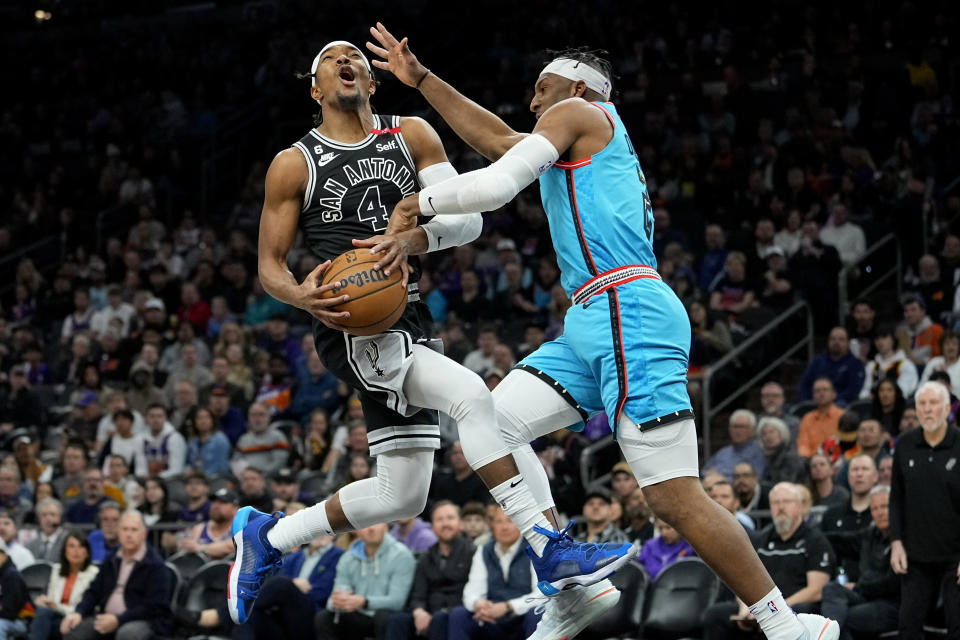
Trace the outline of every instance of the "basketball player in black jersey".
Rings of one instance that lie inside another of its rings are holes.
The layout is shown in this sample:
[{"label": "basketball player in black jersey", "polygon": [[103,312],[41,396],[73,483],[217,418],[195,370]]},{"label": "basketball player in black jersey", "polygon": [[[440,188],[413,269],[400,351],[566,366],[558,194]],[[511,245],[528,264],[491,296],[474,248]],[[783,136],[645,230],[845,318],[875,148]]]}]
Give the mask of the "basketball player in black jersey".
[{"label": "basketball player in black jersey", "polygon": [[[433,453],[439,446],[438,409],[457,421],[464,453],[500,505],[519,515],[521,529],[547,525],[497,428],[492,397],[478,376],[429,347],[431,315],[417,294],[418,263],[415,257],[409,263],[408,305],[402,317],[389,331],[370,337],[351,336],[338,322],[348,316],[331,308],[347,300],[347,295],[322,298],[334,285],[318,286],[332,259],[355,246],[380,247],[385,254],[402,244],[404,254],[415,255],[472,241],[480,233],[480,213],[436,218],[397,235],[367,237],[385,230],[395,203],[429,185],[456,176],[435,131],[422,118],[374,115],[369,102],[377,87],[368,61],[358,48],[340,40],[323,47],[311,67],[311,96],[322,105],[322,122],[290,148],[277,154],[267,173],[259,243],[259,274],[265,290],[279,300],[309,312],[314,318],[315,345],[325,366],[359,393],[367,426],[371,455],[377,456],[377,477],[348,484],[327,501],[280,520],[247,507],[237,513],[232,530],[238,553],[229,575],[228,607],[235,622],[247,620],[264,579],[279,563],[282,552],[316,538],[418,515],[425,507],[433,466]],[[299,226],[312,253],[322,262],[300,284],[295,280],[286,263]],[[337,607],[352,611],[367,605],[361,595],[345,595]]]}]

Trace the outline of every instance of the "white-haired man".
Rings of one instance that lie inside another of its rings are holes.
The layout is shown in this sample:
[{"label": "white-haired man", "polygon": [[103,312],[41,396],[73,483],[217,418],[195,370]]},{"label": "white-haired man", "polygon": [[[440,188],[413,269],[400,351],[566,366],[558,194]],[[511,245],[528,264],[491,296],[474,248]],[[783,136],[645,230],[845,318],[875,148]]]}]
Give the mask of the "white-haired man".
[{"label": "white-haired man", "polygon": [[960,627],[960,467],[960,429],[948,426],[947,419],[950,408],[949,392],[942,383],[930,381],[921,385],[915,395],[917,414],[921,427],[901,434],[894,453],[891,488],[890,513],[891,563],[895,572],[902,577],[899,630],[901,640],[917,640],[923,637],[923,624],[930,604],[937,599],[942,587],[947,626],[954,635]]},{"label": "white-haired man", "polygon": [[731,414],[728,423],[728,433],[731,443],[719,449],[703,466],[704,471],[715,470],[721,473],[728,481],[732,481],[735,466],[743,462],[749,462],[759,476],[763,475],[767,461],[762,447],[756,438],[757,432],[757,419],[754,413],[746,409],[738,409]]}]

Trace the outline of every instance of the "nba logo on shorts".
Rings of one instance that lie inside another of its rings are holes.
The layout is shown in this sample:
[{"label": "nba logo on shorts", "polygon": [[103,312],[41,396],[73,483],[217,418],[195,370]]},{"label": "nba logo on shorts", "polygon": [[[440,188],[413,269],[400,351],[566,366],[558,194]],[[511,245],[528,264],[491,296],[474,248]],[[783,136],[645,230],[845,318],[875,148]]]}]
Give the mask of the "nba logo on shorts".
[{"label": "nba logo on shorts", "polygon": [[767,602],[767,605],[771,612],[772,613],[777,613],[778,609],[772,600]]}]

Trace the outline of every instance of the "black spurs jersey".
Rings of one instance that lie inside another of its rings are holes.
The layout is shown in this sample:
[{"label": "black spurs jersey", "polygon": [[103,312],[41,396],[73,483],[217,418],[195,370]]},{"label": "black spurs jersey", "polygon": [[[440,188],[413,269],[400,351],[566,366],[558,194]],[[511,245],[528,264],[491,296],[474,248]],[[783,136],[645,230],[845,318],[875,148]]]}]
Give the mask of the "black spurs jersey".
[{"label": "black spurs jersey", "polygon": [[[374,114],[375,127],[363,141],[351,144],[329,139],[313,128],[294,146],[305,156],[309,173],[299,220],[307,245],[315,256],[321,260],[332,259],[353,248],[352,239],[361,239],[385,232],[392,210],[399,200],[420,190],[413,158],[400,130],[400,117]],[[412,272],[409,281],[414,284],[419,277],[419,259],[410,257]]]}]

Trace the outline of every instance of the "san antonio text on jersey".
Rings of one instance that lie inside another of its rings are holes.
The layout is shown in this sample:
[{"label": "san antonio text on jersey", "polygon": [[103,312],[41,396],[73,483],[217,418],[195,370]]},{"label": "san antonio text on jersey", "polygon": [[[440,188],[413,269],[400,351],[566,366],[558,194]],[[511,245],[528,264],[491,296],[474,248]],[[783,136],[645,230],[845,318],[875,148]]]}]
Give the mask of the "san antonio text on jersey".
[{"label": "san antonio text on jersey", "polygon": [[305,157],[309,172],[299,221],[308,246],[319,260],[332,259],[353,247],[352,238],[362,239],[382,232],[386,229],[390,214],[399,200],[420,190],[415,164],[400,130],[400,117],[375,115],[375,127],[365,139],[353,145],[329,139],[313,129],[294,145]]}]

